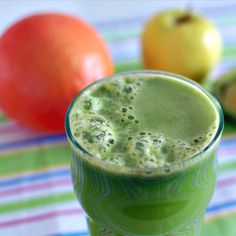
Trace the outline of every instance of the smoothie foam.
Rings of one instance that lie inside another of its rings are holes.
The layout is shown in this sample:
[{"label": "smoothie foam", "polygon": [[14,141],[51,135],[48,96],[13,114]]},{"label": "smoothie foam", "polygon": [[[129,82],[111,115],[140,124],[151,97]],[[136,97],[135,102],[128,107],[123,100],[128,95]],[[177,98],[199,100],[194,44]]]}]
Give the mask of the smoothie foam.
[{"label": "smoothie foam", "polygon": [[145,75],[135,73],[130,76],[120,74],[103,83],[102,81],[91,86],[82,92],[73,104],[70,114],[70,128],[73,136],[78,143],[88,152],[93,155],[95,159],[101,159],[102,161],[118,167],[142,168],[150,168],[167,167],[172,165],[189,159],[206,148],[211,142],[216,134],[219,118],[211,100],[199,88],[199,91],[188,82],[165,75],[158,76],[154,74],[146,79]]}]

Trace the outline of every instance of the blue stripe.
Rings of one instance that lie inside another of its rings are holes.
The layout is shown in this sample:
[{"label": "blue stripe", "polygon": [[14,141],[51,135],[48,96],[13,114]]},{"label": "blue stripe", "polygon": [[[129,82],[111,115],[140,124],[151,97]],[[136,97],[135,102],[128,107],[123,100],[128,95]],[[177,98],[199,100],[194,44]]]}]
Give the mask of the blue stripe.
[{"label": "blue stripe", "polygon": [[236,148],[236,137],[229,137],[231,138],[222,139],[220,143],[220,146],[218,147],[222,148],[226,147],[235,146]]},{"label": "blue stripe", "polygon": [[69,168],[64,168],[66,169],[54,170],[52,171],[50,170],[44,173],[42,173],[31,175],[24,176],[18,177],[13,178],[9,180],[0,180],[0,188],[3,187],[8,187],[14,185],[31,182],[39,180],[45,180],[54,178],[59,177],[66,176],[70,176],[70,172]]},{"label": "blue stripe", "polygon": [[222,210],[227,209],[227,208],[236,206],[236,200],[234,201],[232,201],[221,204],[210,206],[208,207],[206,211],[207,213],[211,213]]},{"label": "blue stripe", "polygon": [[71,233],[65,233],[61,234],[61,233],[49,235],[47,236],[89,236],[88,232],[75,232]]},{"label": "blue stripe", "polygon": [[49,143],[54,143],[60,141],[67,141],[66,135],[64,134],[59,134],[55,135],[50,135],[37,137],[32,139],[19,141],[13,142],[8,143],[0,144],[0,150],[2,150],[2,151],[10,149],[19,148],[27,146],[32,146],[40,144]]}]

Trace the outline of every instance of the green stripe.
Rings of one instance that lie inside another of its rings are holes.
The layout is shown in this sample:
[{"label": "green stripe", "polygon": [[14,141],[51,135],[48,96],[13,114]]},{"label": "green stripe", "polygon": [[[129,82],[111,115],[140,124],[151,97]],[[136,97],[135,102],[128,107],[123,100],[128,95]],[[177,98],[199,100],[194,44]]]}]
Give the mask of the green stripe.
[{"label": "green stripe", "polygon": [[115,34],[112,32],[107,32],[107,33],[105,32],[102,34],[105,40],[111,43],[113,42],[125,40],[132,38],[133,38],[137,39],[135,38],[139,37],[139,30],[137,29],[130,30],[129,28],[129,31],[124,31],[123,29],[123,31],[116,34]]},{"label": "green stripe", "polygon": [[4,176],[7,175],[20,173],[28,171],[33,171],[38,169],[58,166],[63,165],[69,165],[71,157],[71,152],[70,148],[67,143],[59,146],[50,146],[45,148],[39,147],[34,150],[25,150],[24,152],[5,155],[1,155],[0,160],[1,165],[0,166],[0,176]]},{"label": "green stripe", "polygon": [[229,59],[227,58],[235,58],[236,54],[236,45],[229,45],[225,46],[223,53],[223,59],[225,58]]},{"label": "green stripe", "polygon": [[218,168],[218,171],[219,173],[231,171],[232,170],[236,170],[236,161],[230,161],[232,162],[222,163],[220,164]]},{"label": "green stripe", "polygon": [[1,204],[0,207],[0,212],[1,214],[6,213],[22,210],[35,208],[40,207],[51,204],[58,203],[67,202],[76,200],[75,194],[72,192],[69,192],[65,193],[61,193],[44,197],[35,199],[29,199],[22,201],[18,201],[13,203]]},{"label": "green stripe", "polygon": [[7,123],[5,122],[9,119],[1,113],[0,114],[0,124]]},{"label": "green stripe", "polygon": [[142,65],[141,61],[139,60],[128,60],[126,61],[122,61],[122,63],[118,63],[116,64],[116,68],[115,68],[117,73],[120,72],[132,70],[138,70],[143,68]]},{"label": "green stripe", "polygon": [[204,236],[234,236],[236,231],[235,228],[236,217],[236,213],[232,214],[234,215],[231,214],[227,216],[222,217],[209,221],[205,222],[203,225],[201,235]]}]

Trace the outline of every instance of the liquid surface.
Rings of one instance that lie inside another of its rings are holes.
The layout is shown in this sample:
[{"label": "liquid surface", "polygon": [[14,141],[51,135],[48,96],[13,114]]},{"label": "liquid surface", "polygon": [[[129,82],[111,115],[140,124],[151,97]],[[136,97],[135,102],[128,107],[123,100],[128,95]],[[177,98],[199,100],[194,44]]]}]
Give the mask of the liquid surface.
[{"label": "liquid surface", "polygon": [[153,168],[167,166],[189,159],[207,146],[212,140],[215,135],[218,124],[218,118],[217,113],[211,100],[198,88],[185,81],[168,76],[151,74],[147,75],[143,74],[123,75],[121,74],[103,82],[98,83],[83,91],[74,103],[70,113],[70,126],[72,134],[76,140],[82,147],[96,158],[101,159],[105,162],[113,164],[120,167],[143,168]]}]

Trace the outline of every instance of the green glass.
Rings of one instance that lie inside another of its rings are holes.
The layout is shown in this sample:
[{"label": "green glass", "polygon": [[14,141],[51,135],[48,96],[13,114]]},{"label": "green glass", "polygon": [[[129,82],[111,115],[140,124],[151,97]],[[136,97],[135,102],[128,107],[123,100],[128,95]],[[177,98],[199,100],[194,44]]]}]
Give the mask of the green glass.
[{"label": "green glass", "polygon": [[93,155],[78,143],[72,134],[70,124],[70,113],[76,100],[88,89],[101,83],[105,83],[112,78],[107,78],[99,81],[91,85],[79,94],[72,103],[67,112],[66,119],[66,130],[69,142],[72,148],[73,156],[71,166],[71,170],[75,193],[87,215],[88,227],[91,236],[103,236],[107,235],[122,236],[156,236],[160,235],[187,236],[194,236],[200,235],[200,230],[204,215],[205,210],[211,198],[215,188],[217,163],[216,154],[223,128],[223,115],[220,107],[217,101],[206,91],[198,84],[187,79],[176,75],[157,71],[137,71],[123,73],[118,75],[129,76],[136,75],[140,73],[147,77],[154,74],[160,77],[167,76],[176,80],[185,81],[186,85],[196,89],[194,96],[198,99],[203,93],[207,97],[214,107],[219,119],[216,129],[215,135],[207,146],[189,159],[167,166],[159,167],[148,169],[133,168],[124,166],[120,167],[104,162]]}]

